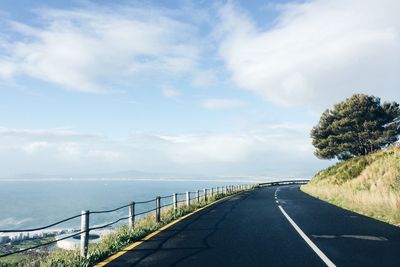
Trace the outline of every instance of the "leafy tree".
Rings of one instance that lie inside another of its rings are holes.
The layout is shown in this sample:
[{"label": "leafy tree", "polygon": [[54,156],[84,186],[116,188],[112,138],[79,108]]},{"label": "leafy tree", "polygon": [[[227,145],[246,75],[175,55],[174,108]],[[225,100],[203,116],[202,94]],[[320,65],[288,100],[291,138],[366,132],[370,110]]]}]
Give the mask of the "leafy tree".
[{"label": "leafy tree", "polygon": [[356,94],[340,103],[336,104],[332,110],[327,109],[321,116],[318,124],[311,131],[312,143],[316,148],[315,155],[320,158],[325,159],[331,159],[336,157],[340,160],[345,160],[356,156],[365,155],[388,146],[398,141],[400,130],[400,111],[399,104],[395,102],[390,103],[386,102],[381,104],[380,98],[363,94]]}]

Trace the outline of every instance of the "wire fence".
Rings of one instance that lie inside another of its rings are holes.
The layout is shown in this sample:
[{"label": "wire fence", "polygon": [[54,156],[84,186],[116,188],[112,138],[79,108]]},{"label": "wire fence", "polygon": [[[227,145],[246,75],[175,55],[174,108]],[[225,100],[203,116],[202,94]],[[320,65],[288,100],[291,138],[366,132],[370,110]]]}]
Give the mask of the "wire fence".
[{"label": "wire fence", "polygon": [[[83,211],[79,214],[58,221],[42,227],[23,229],[0,229],[0,233],[26,233],[50,229],[53,227],[75,219],[80,218],[81,224],[80,230],[74,230],[73,233],[47,242],[19,250],[6,253],[0,255],[0,258],[17,254],[54,244],[60,241],[75,237],[80,235],[80,253],[82,257],[87,257],[89,238],[90,231],[98,230],[111,227],[124,221],[128,221],[128,225],[132,228],[134,227],[135,219],[150,213],[155,212],[155,219],[158,223],[160,220],[161,209],[172,206],[174,210],[177,209],[179,204],[184,203],[188,206],[195,200],[200,201],[207,200],[208,197],[223,193],[229,193],[241,191],[249,189],[253,187],[253,185],[232,185],[228,186],[185,192],[175,193],[171,195],[161,196],[145,201],[134,202],[115,208],[107,210]],[[128,208],[128,214],[113,221],[99,226],[90,226],[89,221],[90,215],[107,214],[123,210]],[[149,204],[152,203],[156,205],[154,207],[137,213],[135,211],[136,206]],[[170,202],[164,202],[169,199],[173,200]],[[164,200],[163,204],[160,200]]]}]

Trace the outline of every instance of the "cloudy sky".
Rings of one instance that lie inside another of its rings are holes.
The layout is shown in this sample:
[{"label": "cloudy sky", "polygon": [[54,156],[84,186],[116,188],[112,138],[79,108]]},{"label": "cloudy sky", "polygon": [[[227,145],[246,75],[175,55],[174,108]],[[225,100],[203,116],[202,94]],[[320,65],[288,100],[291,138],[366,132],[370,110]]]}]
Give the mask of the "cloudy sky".
[{"label": "cloudy sky", "polygon": [[2,0],[0,6],[0,176],[28,173],[56,174],[113,172],[128,170],[195,175],[224,176],[284,176],[307,177],[334,162],[317,160],[314,156],[309,131],[317,123],[321,111],[352,95],[361,92],[376,95],[385,100],[400,101],[400,16],[400,0],[224,1],[58,1]]}]

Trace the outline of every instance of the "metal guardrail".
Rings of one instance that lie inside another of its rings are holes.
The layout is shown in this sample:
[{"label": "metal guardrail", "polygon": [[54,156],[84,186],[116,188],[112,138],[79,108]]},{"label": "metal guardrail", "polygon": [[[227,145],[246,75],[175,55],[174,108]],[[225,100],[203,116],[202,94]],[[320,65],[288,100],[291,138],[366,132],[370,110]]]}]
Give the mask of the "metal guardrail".
[{"label": "metal guardrail", "polygon": [[[176,193],[166,196],[157,196],[156,198],[144,201],[134,202],[113,209],[93,211],[86,210],[77,215],[64,219],[42,227],[23,229],[10,229],[4,230],[0,229],[0,233],[18,233],[31,232],[43,230],[80,217],[81,225],[80,230],[76,230],[70,235],[44,243],[24,249],[0,255],[0,258],[24,252],[53,244],[59,241],[80,235],[80,253],[82,257],[87,257],[89,241],[89,232],[95,230],[106,228],[128,219],[128,225],[132,230],[136,222],[134,218],[155,211],[155,218],[156,222],[160,222],[161,213],[161,209],[172,205],[174,210],[178,210],[178,204],[184,202],[187,207],[195,200],[200,203],[201,199],[207,201],[209,196],[212,196],[224,193],[232,193],[250,189],[254,187],[254,185],[232,185],[214,188],[199,190],[194,192]],[[126,208],[128,209],[128,216],[118,218],[118,219],[112,222],[97,226],[90,227],[90,215],[112,213]],[[144,212],[135,213],[135,205],[148,204],[153,202],[155,203],[155,207],[151,209],[143,211]],[[161,199],[167,199],[172,197],[172,202],[161,205]],[[177,196],[185,196],[184,199],[179,200]]]},{"label": "metal guardrail", "polygon": [[296,184],[306,184],[311,180],[307,179],[303,179],[301,180],[290,180],[278,181],[262,183],[258,183],[257,185],[262,187],[265,186],[285,185]]}]

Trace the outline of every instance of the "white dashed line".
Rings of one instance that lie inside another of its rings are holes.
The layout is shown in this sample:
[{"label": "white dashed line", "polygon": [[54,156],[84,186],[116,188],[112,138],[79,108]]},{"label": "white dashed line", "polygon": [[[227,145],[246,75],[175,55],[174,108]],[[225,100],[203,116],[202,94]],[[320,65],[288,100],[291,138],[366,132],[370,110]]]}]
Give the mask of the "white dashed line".
[{"label": "white dashed line", "polygon": [[285,211],[279,204],[278,206],[279,208],[283,214],[290,223],[299,234],[307,243],[321,259],[328,267],[335,267],[336,265],[319,249],[308,237],[297,225],[289,216]]}]

